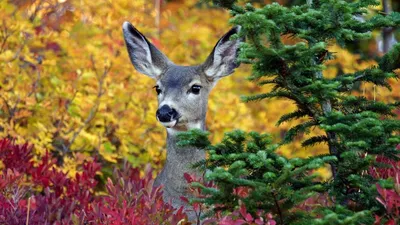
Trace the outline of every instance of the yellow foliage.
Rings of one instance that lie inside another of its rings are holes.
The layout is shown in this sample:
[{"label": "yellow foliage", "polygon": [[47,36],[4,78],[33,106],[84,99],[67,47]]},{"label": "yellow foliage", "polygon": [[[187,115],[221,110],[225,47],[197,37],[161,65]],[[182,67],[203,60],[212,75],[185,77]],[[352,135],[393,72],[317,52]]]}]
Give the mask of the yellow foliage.
[{"label": "yellow foliage", "polygon": [[[122,0],[109,1],[67,0],[34,1],[4,1],[0,2],[0,21],[3,21],[0,41],[0,137],[14,138],[17,143],[29,142],[34,144],[37,155],[43,155],[47,148],[63,160],[63,171],[73,175],[78,165],[91,156],[96,156],[105,163],[115,163],[126,159],[135,166],[142,166],[151,161],[157,169],[165,158],[165,129],[157,123],[155,116],[157,106],[153,80],[136,72],[130,62],[123,40],[121,26],[125,20],[132,22],[138,28],[176,64],[191,65],[202,63],[211,51],[218,38],[229,29],[229,13],[219,9],[194,7],[195,1],[168,2],[162,5],[159,28],[155,26],[157,13],[151,1],[139,0],[132,1]],[[249,66],[243,65],[235,74],[221,80],[211,94],[207,118],[207,125],[212,134],[213,142],[221,139],[225,131],[235,129],[252,130],[273,133],[278,140],[286,130],[298,123],[298,121],[288,122],[279,127],[274,126],[280,116],[295,109],[294,105],[288,101],[272,100],[245,104],[240,101],[239,96],[269,91],[269,87],[258,87],[245,80],[251,72]],[[330,62],[325,73],[326,77],[334,77],[339,71],[352,72],[374,64],[374,62],[357,63],[359,58],[333,45],[332,50],[337,52],[337,59]],[[282,147],[280,151],[289,156],[305,157],[315,153],[327,152],[326,146],[318,146],[304,149],[297,143]],[[308,135],[316,134],[320,131],[315,130]],[[400,87],[394,87],[398,94]]]}]

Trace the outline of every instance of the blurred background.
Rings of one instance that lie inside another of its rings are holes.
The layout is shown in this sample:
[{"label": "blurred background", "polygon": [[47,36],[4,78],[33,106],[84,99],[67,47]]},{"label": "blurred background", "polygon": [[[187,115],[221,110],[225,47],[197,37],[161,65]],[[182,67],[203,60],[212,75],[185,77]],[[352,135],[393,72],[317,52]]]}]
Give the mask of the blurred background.
[{"label": "blurred background", "polygon": [[[132,1],[122,0],[17,0],[0,2],[0,136],[14,139],[16,143],[33,143],[37,157],[41,157],[47,150],[57,157],[59,168],[73,176],[83,162],[95,158],[103,164],[103,174],[110,174],[113,166],[128,162],[138,168],[150,163],[156,171],[160,169],[165,158],[165,129],[157,123],[155,116],[157,101],[153,80],[135,71],[129,59],[123,39],[121,26],[124,21],[129,21],[137,28],[175,63],[185,65],[201,64],[211,51],[217,41],[229,28],[229,12],[207,2],[192,0],[136,0]],[[233,129],[252,130],[271,133],[277,144],[288,128],[300,123],[296,121],[275,126],[280,116],[295,109],[291,102],[278,99],[244,104],[239,96],[267,92],[269,87],[258,87],[245,79],[252,73],[249,65],[242,65],[234,74],[221,80],[210,96],[207,120],[207,126],[213,142],[219,141],[225,132]],[[361,42],[347,43],[347,49],[342,49],[332,42],[330,48],[337,57],[326,64],[325,77],[333,77],[376,65],[375,59],[400,38],[399,31],[377,30],[370,39]],[[400,98],[400,84],[392,79],[393,92],[370,85],[355,87],[355,94],[378,100],[389,101]],[[322,145],[304,148],[298,143],[280,147],[280,152],[290,157],[302,157],[327,152],[327,147]],[[387,0],[380,6],[370,9],[371,13],[381,13],[392,10],[399,11],[400,3]],[[288,5],[302,4],[307,0],[292,0],[270,1],[253,1],[260,6],[273,2]],[[287,43],[295,43],[297,39],[286,37]],[[329,176],[329,172],[322,171],[323,176]],[[321,131],[313,130],[311,135]]]}]

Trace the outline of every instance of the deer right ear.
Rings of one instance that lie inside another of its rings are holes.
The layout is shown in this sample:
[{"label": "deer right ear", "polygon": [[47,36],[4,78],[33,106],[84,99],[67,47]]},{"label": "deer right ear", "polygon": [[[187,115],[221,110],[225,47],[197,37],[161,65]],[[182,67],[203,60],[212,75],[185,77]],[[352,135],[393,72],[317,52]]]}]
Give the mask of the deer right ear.
[{"label": "deer right ear", "polygon": [[149,76],[157,80],[165,70],[170,62],[167,57],[163,54],[153,45],[134,27],[128,22],[123,22],[123,31],[124,37],[129,55],[132,63],[138,72]]},{"label": "deer right ear", "polygon": [[245,40],[242,38],[231,40],[231,36],[240,32],[241,26],[236,26],[224,35],[217,43],[212,52],[203,65],[204,71],[207,77],[212,81],[216,81],[225,76],[229,75],[233,73],[235,68],[236,68],[240,65],[236,61],[238,54],[239,47],[240,43]]}]

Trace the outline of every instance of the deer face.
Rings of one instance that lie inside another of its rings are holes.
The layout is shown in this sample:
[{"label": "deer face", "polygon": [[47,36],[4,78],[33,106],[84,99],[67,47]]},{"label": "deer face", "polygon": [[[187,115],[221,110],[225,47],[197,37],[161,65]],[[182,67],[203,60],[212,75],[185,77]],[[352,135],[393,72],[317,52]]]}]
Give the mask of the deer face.
[{"label": "deer face", "polygon": [[139,72],[149,76],[156,80],[156,84],[154,88],[158,97],[158,109],[156,113],[157,120],[166,127],[169,133],[173,133],[173,131],[182,131],[194,128],[204,129],[204,124],[207,108],[208,97],[211,90],[219,79],[232,73],[237,66],[236,60],[240,39],[234,40],[229,40],[232,35],[238,33],[240,28],[236,27],[232,29],[219,40],[208,58],[203,64],[195,66],[179,66],[174,64],[153,45],[136,29],[130,23],[126,22],[123,25],[123,32],[129,55],[132,63]]},{"label": "deer face", "polygon": [[186,130],[190,128],[197,128],[202,129],[201,124],[202,119],[205,118],[207,106],[208,95],[212,87],[212,83],[208,81],[202,72],[200,67],[192,66],[185,67],[173,65],[157,80],[155,88],[158,96],[158,105],[159,107],[156,114],[158,121],[168,128],[174,128],[177,130]]}]

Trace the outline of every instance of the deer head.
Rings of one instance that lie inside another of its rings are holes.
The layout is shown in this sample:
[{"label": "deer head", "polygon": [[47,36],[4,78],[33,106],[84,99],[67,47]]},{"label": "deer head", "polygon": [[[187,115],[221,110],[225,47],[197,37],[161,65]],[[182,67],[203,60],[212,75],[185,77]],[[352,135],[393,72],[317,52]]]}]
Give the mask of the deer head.
[{"label": "deer head", "polygon": [[176,65],[172,62],[152,44],[134,27],[128,22],[123,23],[123,32],[129,55],[132,63],[137,71],[150,77],[156,80],[155,90],[158,96],[158,109],[156,113],[157,120],[166,127],[169,135],[176,133],[176,131],[183,131],[194,128],[205,129],[205,118],[207,109],[208,95],[218,80],[225,76],[232,74],[238,65],[236,61],[239,46],[241,39],[230,40],[231,36],[239,32],[240,27],[234,27],[219,40],[209,56],[203,64],[194,66],[182,66]]}]

